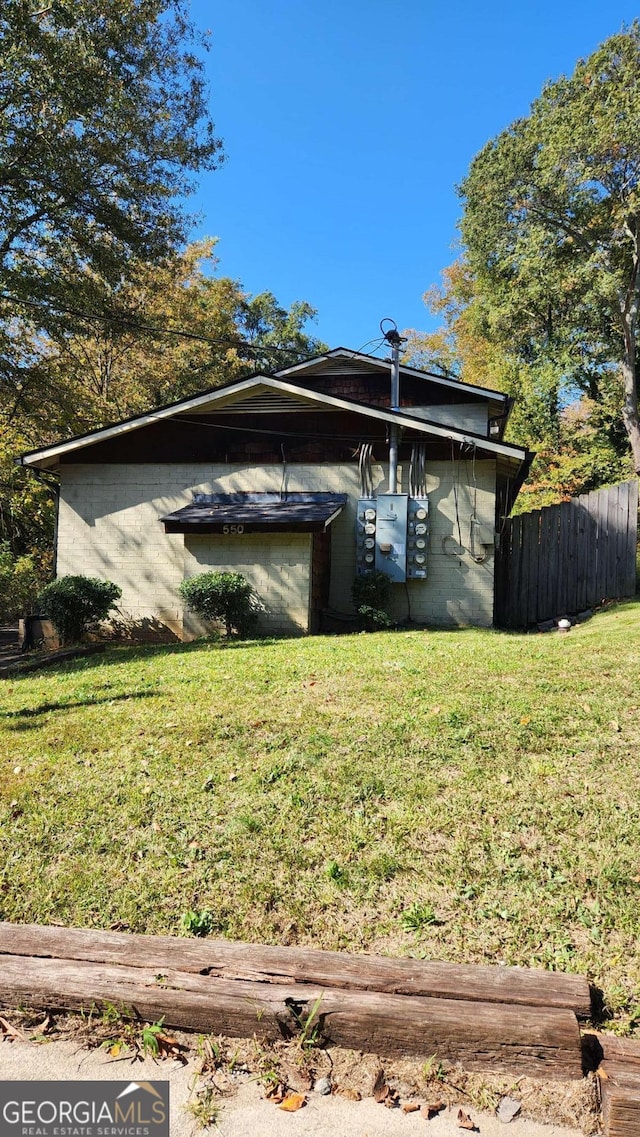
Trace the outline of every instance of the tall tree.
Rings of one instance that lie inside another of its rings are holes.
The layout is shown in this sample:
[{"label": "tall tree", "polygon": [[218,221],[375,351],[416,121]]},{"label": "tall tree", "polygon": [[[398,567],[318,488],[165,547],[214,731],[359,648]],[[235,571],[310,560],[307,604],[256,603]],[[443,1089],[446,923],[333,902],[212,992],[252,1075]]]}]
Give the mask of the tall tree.
[{"label": "tall tree", "polygon": [[614,371],[621,386],[621,414],[636,470],[640,474],[640,425],[638,415],[637,347],[640,312],[640,24],[610,38],[585,61],[579,61],[573,75],[548,84],[526,118],[518,120],[477,154],[461,187],[464,209],[461,230],[476,294],[491,313],[491,336],[534,370],[544,368],[551,396],[561,405],[571,391],[580,391],[598,402]]},{"label": "tall tree", "polygon": [[160,261],[185,238],[188,222],[183,203],[197,172],[217,165],[222,151],[209,116],[202,63],[197,54],[199,38],[188,18],[186,0],[50,0],[5,0],[0,10],[0,386],[11,410],[12,396],[38,361],[39,335],[59,335],[73,316],[67,311],[102,306],[116,284],[128,276],[132,263]]},{"label": "tall tree", "polygon": [[[308,303],[298,300],[287,311],[270,291],[251,297],[239,281],[216,275],[215,239],[209,239],[191,244],[157,266],[139,262],[130,266],[130,278],[113,289],[109,304],[118,319],[77,320],[75,329],[41,343],[40,363],[31,385],[23,389],[19,403],[21,425],[30,422],[38,440],[75,434],[165,404],[259,370],[273,370],[323,350],[325,346],[307,332],[306,323],[317,315]],[[43,389],[52,393],[52,413],[43,425],[39,411]]]},{"label": "tall tree", "polygon": [[611,368],[601,370],[596,398],[562,388],[563,377],[554,358],[539,350],[534,357],[523,349],[516,336],[506,339],[501,325],[505,310],[481,293],[466,258],[462,256],[442,272],[442,285],[429,288],[423,298],[432,314],[439,317],[442,325],[433,332],[409,331],[405,357],[409,363],[445,373],[464,382],[506,391],[517,397],[507,428],[506,438],[537,452],[528,479],[518,498],[517,511],[535,508],[629,477],[632,471],[628,441],[622,420],[622,392],[618,374]]},{"label": "tall tree", "polygon": [[[139,261],[129,265],[129,280],[119,282],[107,297],[109,310],[119,315],[110,319],[76,318],[72,327],[57,328],[48,338],[41,330],[35,339],[22,339],[22,349],[33,361],[12,401],[12,415],[5,415],[5,430],[0,432],[0,543],[6,541],[15,557],[28,552],[47,567],[53,520],[49,492],[26,471],[13,464],[19,452],[110,423],[265,368],[270,371],[325,349],[323,344],[307,332],[306,323],[317,315],[314,308],[300,300],[286,310],[269,291],[252,298],[238,281],[216,275],[215,240],[194,243],[155,266]],[[87,268],[81,289],[86,293],[94,279]],[[97,282],[103,299],[106,285]]]}]

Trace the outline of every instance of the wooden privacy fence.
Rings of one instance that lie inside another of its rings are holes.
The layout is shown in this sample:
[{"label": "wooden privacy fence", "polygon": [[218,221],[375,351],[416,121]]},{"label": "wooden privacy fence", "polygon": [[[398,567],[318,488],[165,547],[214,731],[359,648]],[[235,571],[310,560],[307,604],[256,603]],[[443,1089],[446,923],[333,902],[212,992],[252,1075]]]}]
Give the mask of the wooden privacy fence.
[{"label": "wooden privacy fence", "polygon": [[638,481],[634,479],[616,486],[581,495],[566,502],[507,519],[496,556],[495,600],[494,619],[497,626],[514,628],[530,626],[546,620],[578,613],[595,606],[605,600],[632,596],[635,592],[638,515]]}]

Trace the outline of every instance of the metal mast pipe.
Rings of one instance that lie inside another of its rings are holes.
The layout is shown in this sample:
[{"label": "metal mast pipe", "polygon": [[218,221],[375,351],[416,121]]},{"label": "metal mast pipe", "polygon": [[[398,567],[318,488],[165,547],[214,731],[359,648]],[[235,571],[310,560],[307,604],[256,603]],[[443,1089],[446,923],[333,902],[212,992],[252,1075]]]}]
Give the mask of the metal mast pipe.
[{"label": "metal mast pipe", "polygon": [[[397,493],[397,479],[399,430],[397,424],[391,424],[389,434],[389,480],[388,489],[389,493]],[[392,350],[391,367],[391,411],[398,409],[399,399],[400,340],[398,336],[390,340]]]}]

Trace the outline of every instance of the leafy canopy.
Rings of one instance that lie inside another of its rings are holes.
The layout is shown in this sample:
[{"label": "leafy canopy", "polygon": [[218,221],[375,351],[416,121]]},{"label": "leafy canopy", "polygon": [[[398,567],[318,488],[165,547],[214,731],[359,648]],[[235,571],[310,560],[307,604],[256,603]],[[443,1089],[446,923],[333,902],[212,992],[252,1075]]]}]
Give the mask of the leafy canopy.
[{"label": "leafy canopy", "polygon": [[566,401],[568,392],[583,392],[597,401],[612,372],[617,376],[622,395],[620,412],[636,468],[640,472],[640,436],[636,364],[640,282],[640,24],[608,39],[588,60],[578,62],[573,75],[548,84],[525,118],[516,121],[477,154],[460,189],[465,209],[461,226],[467,264],[475,283],[475,302],[483,312],[486,334],[514,358],[544,375],[558,404]]},{"label": "leafy canopy", "polygon": [[189,220],[182,203],[197,172],[217,165],[222,152],[208,112],[202,62],[195,49],[205,46],[188,19],[186,0],[53,0],[45,5],[29,0],[5,0],[0,11],[0,386],[14,391],[29,380],[38,361],[39,334],[59,334],[73,318],[61,309],[102,311],[110,296],[103,291],[128,277],[132,263],[161,261],[185,238]]}]

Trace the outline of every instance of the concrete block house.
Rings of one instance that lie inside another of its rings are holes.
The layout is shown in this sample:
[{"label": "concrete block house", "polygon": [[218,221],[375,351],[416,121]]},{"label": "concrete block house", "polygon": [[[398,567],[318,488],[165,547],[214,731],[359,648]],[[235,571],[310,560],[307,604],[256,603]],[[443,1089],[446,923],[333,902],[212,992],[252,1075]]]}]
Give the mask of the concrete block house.
[{"label": "concrete block house", "polygon": [[[502,440],[512,401],[506,395],[401,365],[395,372],[397,394],[392,393],[393,363],[340,347],[294,366],[240,380],[106,428],[23,455],[22,465],[56,472],[60,480],[56,560],[58,575],[84,574],[114,581],[122,588],[121,609],[131,624],[188,640],[204,630],[182,604],[177,588],[185,577],[211,569],[240,571],[251,582],[262,603],[261,628],[266,633],[315,633],[352,614],[351,589],[355,574],[376,567],[388,572],[393,584],[393,616],[429,626],[491,625],[493,620],[495,539],[527,473],[531,454]],[[396,446],[389,483],[390,443]]]}]

